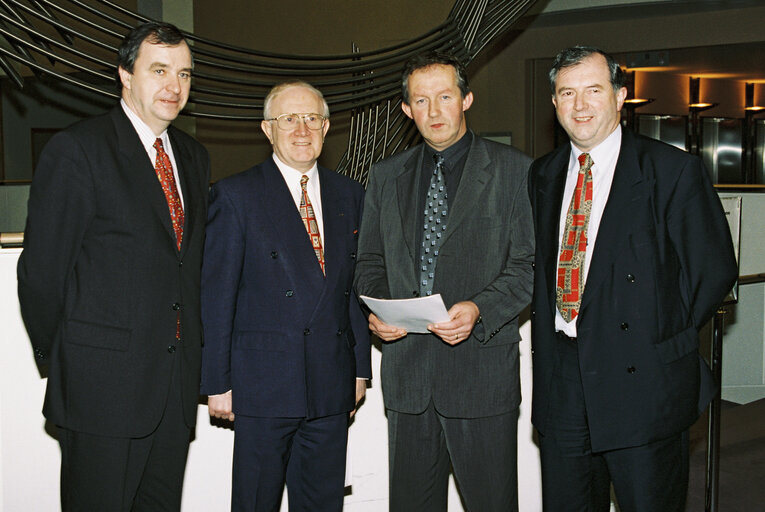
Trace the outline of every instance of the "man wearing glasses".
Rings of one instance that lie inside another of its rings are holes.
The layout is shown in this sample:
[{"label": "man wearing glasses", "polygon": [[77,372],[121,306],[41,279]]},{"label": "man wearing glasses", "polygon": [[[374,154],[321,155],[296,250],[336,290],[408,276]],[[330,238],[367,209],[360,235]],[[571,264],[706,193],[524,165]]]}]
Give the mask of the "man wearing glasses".
[{"label": "man wearing glasses", "polygon": [[209,415],[234,422],[235,437],[233,467],[232,510],[263,511],[278,510],[286,481],[291,510],[340,511],[343,505],[345,462],[348,419],[365,393],[367,379],[371,377],[370,347],[367,323],[351,290],[363,196],[362,185],[316,164],[329,126],[329,108],[320,92],[305,82],[288,82],[275,86],[266,97],[261,127],[273,147],[273,158],[212,186],[202,277],[202,300],[204,339],[201,393],[208,395]]}]

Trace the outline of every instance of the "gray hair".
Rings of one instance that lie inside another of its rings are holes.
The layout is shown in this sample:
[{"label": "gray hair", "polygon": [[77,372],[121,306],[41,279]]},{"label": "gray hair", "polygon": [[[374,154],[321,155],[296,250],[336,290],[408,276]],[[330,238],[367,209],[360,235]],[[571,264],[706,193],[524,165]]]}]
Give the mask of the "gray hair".
[{"label": "gray hair", "polygon": [[263,114],[263,119],[268,119],[272,118],[271,111],[271,105],[274,99],[280,94],[286,90],[293,87],[302,87],[310,90],[318,97],[322,104],[324,111],[320,113],[326,118],[329,118],[330,113],[328,105],[321,92],[307,82],[300,80],[291,80],[275,85],[269,92],[264,101]]}]

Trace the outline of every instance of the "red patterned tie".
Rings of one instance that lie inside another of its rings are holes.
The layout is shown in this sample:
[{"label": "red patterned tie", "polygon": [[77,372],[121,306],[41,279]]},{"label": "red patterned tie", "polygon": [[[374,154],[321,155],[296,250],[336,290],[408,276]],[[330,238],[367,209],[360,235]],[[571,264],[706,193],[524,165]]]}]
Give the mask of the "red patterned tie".
[{"label": "red patterned tie", "polygon": [[582,153],[578,158],[580,165],[576,185],[566,218],[564,234],[561,244],[561,248],[557,273],[556,305],[565,321],[569,322],[578,316],[582,295],[584,291],[584,266],[587,243],[587,232],[592,203],[593,190],[591,169],[593,162],[588,153]]},{"label": "red patterned tie", "polygon": [[299,207],[302,219],[310,239],[323,273],[325,273],[325,265],[323,249],[320,233],[319,233],[317,221],[312,205],[308,196],[307,188],[308,176],[303,175],[300,181],[302,192],[300,207]]},{"label": "red patterned tie", "polygon": [[184,214],[173,171],[173,167],[169,158],[163,147],[162,140],[158,137],[153,145],[157,152],[155,163],[155,170],[161,185],[168,204],[170,214],[173,228],[176,236],[178,250],[180,250],[182,241],[184,220]]}]

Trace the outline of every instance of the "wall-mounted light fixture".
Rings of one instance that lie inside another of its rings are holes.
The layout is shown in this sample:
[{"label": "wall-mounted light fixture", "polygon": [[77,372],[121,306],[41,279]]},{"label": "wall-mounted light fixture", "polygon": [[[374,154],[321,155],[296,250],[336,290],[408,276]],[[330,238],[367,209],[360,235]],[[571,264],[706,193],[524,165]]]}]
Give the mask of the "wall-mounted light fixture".
[{"label": "wall-mounted light fixture", "polygon": [[627,95],[623,105],[624,109],[624,118],[625,126],[630,129],[635,130],[635,110],[656,100],[653,98],[635,98],[635,71],[627,71],[625,74],[625,86],[627,90]]},{"label": "wall-mounted light fixture", "polygon": [[699,112],[709,109],[718,105],[717,103],[704,102],[700,101],[700,77],[689,77],[689,110]]},{"label": "wall-mounted light fixture", "polygon": [[700,101],[700,78],[689,77],[689,114],[686,142],[686,150],[692,154],[698,155],[700,152],[700,141],[701,135],[699,114],[703,111],[710,109],[718,105],[718,103],[713,103]]}]

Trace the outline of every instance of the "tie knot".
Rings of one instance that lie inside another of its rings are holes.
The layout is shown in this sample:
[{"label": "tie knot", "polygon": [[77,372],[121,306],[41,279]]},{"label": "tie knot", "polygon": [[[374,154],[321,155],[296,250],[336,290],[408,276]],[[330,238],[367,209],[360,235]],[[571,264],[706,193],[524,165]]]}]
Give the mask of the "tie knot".
[{"label": "tie knot", "polygon": [[154,141],[153,147],[158,151],[163,150],[163,146],[162,139],[160,138],[156,138],[155,143]]},{"label": "tie knot", "polygon": [[440,167],[444,164],[444,159],[443,155],[439,153],[435,153],[433,156],[433,159],[435,163],[436,167]]},{"label": "tie knot", "polygon": [[592,165],[592,160],[589,153],[581,153],[578,157],[579,165],[580,163],[580,168],[584,168],[589,167]]},{"label": "tie knot", "polygon": [[300,180],[300,184],[303,189],[305,189],[309,178],[307,175],[302,175],[301,179]]}]

